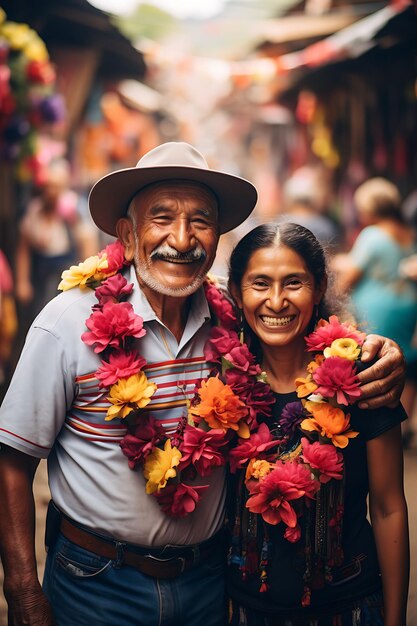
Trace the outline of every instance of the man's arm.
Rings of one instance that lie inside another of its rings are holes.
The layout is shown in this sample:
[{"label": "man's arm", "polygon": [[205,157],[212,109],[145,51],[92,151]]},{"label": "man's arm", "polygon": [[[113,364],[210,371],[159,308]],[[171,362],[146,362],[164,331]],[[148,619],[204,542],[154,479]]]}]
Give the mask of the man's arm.
[{"label": "man's arm", "polygon": [[367,363],[377,359],[375,363],[358,374],[361,385],[361,400],[358,407],[373,409],[385,406],[394,407],[399,403],[405,380],[405,361],[404,356],[397,343],[390,339],[373,334],[368,336],[362,350],[362,362]]},{"label": "man's arm", "polygon": [[0,452],[0,500],[2,504],[0,519],[0,551],[4,572],[4,593],[9,609],[8,626],[20,626],[24,624],[32,626],[53,626],[54,622],[51,609],[42,591],[38,578],[35,551],[35,508],[32,485],[39,460],[2,444]]}]

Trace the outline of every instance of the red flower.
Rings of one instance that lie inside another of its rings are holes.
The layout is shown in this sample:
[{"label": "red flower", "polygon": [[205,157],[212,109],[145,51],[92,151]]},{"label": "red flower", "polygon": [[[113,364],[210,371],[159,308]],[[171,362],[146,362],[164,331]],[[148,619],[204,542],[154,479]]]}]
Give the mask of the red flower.
[{"label": "red flower", "polygon": [[204,285],[207,300],[215,315],[218,319],[222,327],[228,329],[232,329],[236,327],[237,319],[232,305],[216,286],[206,282]]},{"label": "red flower", "polygon": [[135,337],[139,338],[145,335],[146,331],[143,328],[143,322],[142,318],[134,313],[132,304],[126,302],[120,303],[106,302],[101,310],[94,311],[86,321],[86,325],[89,330],[83,333],[81,337],[84,343],[91,346],[95,344],[94,352],[99,353],[109,347],[119,348],[123,343],[123,339],[127,337]]},{"label": "red flower", "polygon": [[29,81],[39,83],[43,85],[47,85],[53,83],[56,78],[56,74],[54,69],[52,65],[47,61],[39,61],[33,60],[28,63],[26,70],[26,75]]},{"label": "red flower", "polygon": [[108,266],[105,273],[114,273],[122,269],[123,265],[126,264],[124,252],[124,246],[121,241],[117,239],[116,241],[110,244],[103,250],[99,254],[100,257],[105,253],[107,256]]},{"label": "red flower", "polygon": [[307,438],[302,437],[301,441],[303,451],[301,457],[312,469],[319,471],[319,479],[322,484],[327,483],[333,478],[337,480],[341,480],[343,476],[343,455],[333,444],[323,444],[317,441],[310,443]]},{"label": "red flower", "polygon": [[225,464],[225,458],[220,448],[224,447],[228,442],[222,429],[213,429],[206,431],[191,426],[187,426],[184,432],[181,448],[182,457],[180,464],[181,470],[192,463],[200,476],[207,476],[210,472],[213,466],[221,466]]},{"label": "red flower", "polygon": [[233,473],[238,469],[243,468],[246,463],[251,459],[257,457],[263,453],[278,445],[279,441],[274,439],[268,427],[265,423],[262,423],[257,430],[257,432],[253,433],[248,439],[240,440],[238,445],[229,451],[230,468]]},{"label": "red flower", "polygon": [[108,362],[102,361],[101,367],[94,373],[100,382],[100,387],[108,387],[116,383],[121,378],[127,378],[141,370],[146,363],[146,360],[137,352],[133,352],[118,350],[110,354]]},{"label": "red flower", "polygon": [[119,300],[124,296],[126,296],[133,292],[133,283],[128,284],[126,279],[122,274],[118,273],[104,280],[100,287],[96,288],[95,293],[100,305],[104,305],[108,301],[114,302]]},{"label": "red flower", "polygon": [[208,485],[198,486],[192,487],[183,483],[180,483],[176,485],[169,485],[157,492],[153,494],[156,498],[164,513],[165,513],[173,517],[184,517],[194,511],[203,493],[208,487]]},{"label": "red flower", "polygon": [[344,338],[352,338],[361,346],[366,338],[366,334],[359,331],[352,325],[341,323],[335,315],[329,316],[329,321],[320,320],[317,325],[316,330],[305,338],[309,351],[321,351],[325,348],[330,346],[335,339]]},{"label": "red flower", "polygon": [[166,438],[166,434],[164,428],[153,418],[149,416],[145,417],[142,416],[136,425],[133,433],[127,433],[120,443],[123,454],[128,458],[128,462],[129,468],[133,470],[144,462],[147,457],[153,450],[153,448]]},{"label": "red flower", "polygon": [[247,373],[247,374],[255,376],[261,373],[260,366],[256,362],[255,356],[250,352],[248,346],[239,342],[238,346],[234,347],[228,352],[224,356],[225,359],[231,363],[234,367]]},{"label": "red flower", "polygon": [[305,465],[298,463],[277,461],[272,471],[260,481],[248,481],[247,485],[251,496],[246,503],[246,507],[253,513],[261,514],[263,519],[268,523],[275,525],[282,521],[291,528],[295,528],[297,524],[297,514],[289,502],[304,497],[313,498],[319,487],[319,482],[311,478],[310,472]]},{"label": "red flower", "polygon": [[347,405],[355,401],[361,394],[359,387],[360,383],[356,375],[356,370],[354,362],[340,357],[330,357],[324,360],[321,366],[314,370],[312,376],[318,387],[315,392],[327,398],[336,396],[337,403]]},{"label": "red flower", "polygon": [[288,541],[292,543],[296,543],[301,537],[301,529],[299,524],[297,523],[295,527],[291,527],[287,526],[287,527],[284,534],[284,538],[288,540]]},{"label": "red flower", "polygon": [[207,361],[214,362],[220,361],[221,357],[231,351],[232,349],[241,345],[238,336],[236,332],[219,327],[212,328],[210,338],[206,343],[204,350],[204,354]]}]

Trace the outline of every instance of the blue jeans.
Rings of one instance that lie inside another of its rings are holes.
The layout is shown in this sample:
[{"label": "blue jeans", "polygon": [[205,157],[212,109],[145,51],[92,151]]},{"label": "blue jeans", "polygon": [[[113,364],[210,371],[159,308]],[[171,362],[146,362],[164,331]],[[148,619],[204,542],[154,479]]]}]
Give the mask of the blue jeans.
[{"label": "blue jeans", "polygon": [[204,562],[194,566],[174,579],[165,580],[151,578],[128,566],[116,567],[116,562],[98,556],[78,546],[59,534],[54,546],[49,549],[45,570],[43,588],[52,606],[58,626],[223,626],[227,623],[226,616],[224,555],[219,551]]}]

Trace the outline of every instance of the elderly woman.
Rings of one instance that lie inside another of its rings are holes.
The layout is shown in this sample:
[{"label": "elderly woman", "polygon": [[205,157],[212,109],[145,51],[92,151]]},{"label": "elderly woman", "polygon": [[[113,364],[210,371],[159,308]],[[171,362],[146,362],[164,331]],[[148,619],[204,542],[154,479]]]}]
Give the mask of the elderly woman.
[{"label": "elderly woman", "polygon": [[[327,289],[326,259],[321,245],[309,230],[296,224],[267,225],[254,228],[236,245],[230,260],[229,288],[241,312],[246,339],[274,393],[275,401],[270,417],[258,416],[259,429],[230,453],[232,470],[236,470],[237,505],[231,516],[233,527],[229,556],[228,586],[230,599],[230,623],[237,626],[366,626],[405,626],[409,562],[407,508],[403,490],[403,466],[400,423],[405,419],[403,408],[362,411],[354,404],[360,392],[351,368],[365,336],[352,326],[342,323],[334,314],[341,316]],[[350,360],[341,371],[337,396],[332,397],[330,378],[323,380],[323,361],[336,372],[332,337],[343,337],[342,352]],[[317,321],[330,315],[330,322],[321,322],[313,333]],[[320,353],[314,360],[307,347]],[[371,521],[367,520],[367,494]],[[336,429],[334,420],[343,425]]]}]

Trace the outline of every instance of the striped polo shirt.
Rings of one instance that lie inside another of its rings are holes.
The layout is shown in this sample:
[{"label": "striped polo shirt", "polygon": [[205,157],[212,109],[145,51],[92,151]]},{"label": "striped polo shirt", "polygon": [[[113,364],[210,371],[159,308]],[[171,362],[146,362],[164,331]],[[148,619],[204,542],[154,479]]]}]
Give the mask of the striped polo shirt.
[{"label": "striped polo shirt", "polygon": [[[225,493],[223,468],[216,468],[209,478],[196,477],[195,484],[211,484],[194,513],[182,519],[172,519],[164,514],[154,498],[146,494],[142,469],[131,471],[118,443],[127,432],[122,420],[106,421],[108,388],[100,388],[94,373],[100,365],[100,357],[80,339],[96,299],[93,290],[72,289],[59,295],[44,308],[32,325],[9,389],[0,410],[0,441],[32,456],[48,459],[49,482],[52,496],[57,505],[71,518],[97,531],[122,540],[143,545],[187,544],[205,540],[218,530],[222,523]],[[196,384],[209,373],[203,350],[211,327],[209,308],[202,288],[192,296],[190,310],[180,343],[157,317],[138,285],[134,269],[130,268],[127,279],[135,285],[130,300],[136,313],[143,317],[146,336],[137,340],[136,347],[147,362],[144,370],[149,380],[155,382],[158,388],[145,410],[160,421],[170,435],[174,432],[179,420],[187,411],[187,401],[193,397]]]}]

